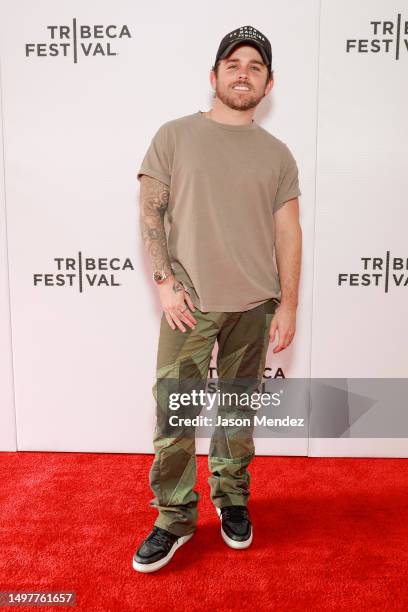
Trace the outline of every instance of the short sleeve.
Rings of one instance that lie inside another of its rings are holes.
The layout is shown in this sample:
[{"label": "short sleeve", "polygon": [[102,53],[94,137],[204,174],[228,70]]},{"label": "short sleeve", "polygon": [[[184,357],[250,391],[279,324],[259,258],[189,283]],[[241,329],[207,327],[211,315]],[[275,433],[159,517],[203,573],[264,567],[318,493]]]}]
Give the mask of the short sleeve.
[{"label": "short sleeve", "polygon": [[166,124],[163,124],[156,132],[144,157],[137,174],[137,179],[140,180],[141,175],[145,174],[157,179],[170,187],[171,177],[171,151],[169,134]]},{"label": "short sleeve", "polygon": [[279,179],[278,187],[275,198],[273,209],[274,213],[287,201],[301,195],[301,192],[299,188],[298,169],[297,164],[289,148],[285,144],[284,149],[282,164]]}]

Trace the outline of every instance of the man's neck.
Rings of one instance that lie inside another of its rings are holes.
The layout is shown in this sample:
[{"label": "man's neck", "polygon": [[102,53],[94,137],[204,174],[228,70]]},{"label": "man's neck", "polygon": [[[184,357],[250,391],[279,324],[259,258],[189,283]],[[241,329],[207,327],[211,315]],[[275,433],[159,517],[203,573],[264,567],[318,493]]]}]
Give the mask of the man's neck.
[{"label": "man's neck", "polygon": [[233,125],[250,125],[253,121],[253,117],[255,109],[253,108],[244,111],[232,109],[222,103],[217,99],[215,99],[212,109],[209,111],[204,113],[205,116],[217,122]]}]

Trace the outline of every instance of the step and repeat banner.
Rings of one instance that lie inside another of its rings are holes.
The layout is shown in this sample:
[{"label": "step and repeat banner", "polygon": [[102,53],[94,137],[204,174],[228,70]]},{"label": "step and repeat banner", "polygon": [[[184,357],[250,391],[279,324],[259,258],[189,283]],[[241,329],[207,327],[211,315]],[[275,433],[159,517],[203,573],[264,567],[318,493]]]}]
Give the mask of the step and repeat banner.
[{"label": "step and repeat banner", "polygon": [[334,390],[326,396],[331,400],[311,411],[309,455],[325,455],[408,456],[406,407],[408,364],[408,322],[407,317],[408,255],[406,233],[408,218],[407,196],[408,190],[408,125],[405,111],[408,101],[408,83],[404,77],[408,64],[408,7],[404,2],[368,1],[354,3],[350,0],[340,3],[324,0],[321,4],[320,29],[316,175],[311,365],[311,378],[333,379]]},{"label": "step and repeat banner", "polygon": [[[1,262],[0,266],[1,392],[0,450],[108,452],[151,452],[155,408],[153,392],[161,307],[140,236],[137,172],[154,132],[166,121],[212,107],[209,73],[221,38],[232,29],[248,23],[266,34],[272,43],[275,83],[271,93],[256,110],[255,120],[288,145],[298,163],[303,251],[296,336],[289,348],[275,355],[270,347],[263,379],[286,398],[281,416],[293,421],[290,428],[275,424],[257,432],[257,454],[292,455],[408,456],[404,426],[407,371],[407,312],[408,256],[405,237],[407,222],[407,83],[404,76],[408,60],[408,13],[404,5],[383,0],[338,3],[333,0],[284,2],[257,0],[251,3],[226,1],[207,5],[197,25],[197,8],[186,0],[137,4],[128,0],[37,2],[2,0],[0,6],[2,147],[0,190]],[[209,438],[197,436],[197,451],[207,453]],[[209,375],[216,378],[216,346]]]},{"label": "step and repeat banner", "polygon": [[[1,344],[0,359],[0,375],[1,379],[0,392],[0,450],[16,450],[15,406],[14,399],[12,365],[11,330],[10,317],[9,289],[8,266],[7,237],[4,175],[4,159],[3,155],[4,145],[2,127],[0,123],[0,166],[2,170],[0,174],[0,340]],[[2,110],[2,102],[0,96],[0,113]],[[0,74],[0,88],[1,86],[1,72]]]}]

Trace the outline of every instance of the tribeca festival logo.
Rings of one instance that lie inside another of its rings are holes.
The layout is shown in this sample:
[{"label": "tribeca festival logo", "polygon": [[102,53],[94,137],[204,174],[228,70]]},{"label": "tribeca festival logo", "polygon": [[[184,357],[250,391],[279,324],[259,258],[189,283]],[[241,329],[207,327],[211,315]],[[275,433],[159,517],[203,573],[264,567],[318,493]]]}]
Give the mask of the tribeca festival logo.
[{"label": "tribeca festival logo", "polygon": [[124,37],[131,38],[131,34],[127,25],[95,25],[81,24],[77,23],[77,19],[73,18],[72,25],[50,25],[46,26],[48,38],[48,42],[27,42],[25,45],[25,55],[27,58],[38,57],[72,57],[74,63],[77,63],[79,57],[84,58],[99,56],[114,56],[119,55],[114,44],[117,40]]},{"label": "tribeca festival logo", "polygon": [[385,293],[389,292],[390,288],[408,287],[408,258],[396,257],[391,257],[390,251],[386,251],[385,257],[361,257],[361,268],[360,272],[346,273],[338,273],[338,286],[344,286],[351,287],[374,286],[382,289]]},{"label": "tribeca festival logo", "polygon": [[37,273],[33,273],[33,283],[35,287],[39,286],[48,287],[66,287],[76,288],[81,292],[88,288],[107,287],[115,287],[123,285],[117,280],[118,272],[128,270],[135,270],[129,257],[122,259],[118,257],[109,258],[105,257],[84,257],[80,250],[77,258],[71,257],[54,257],[55,267],[55,272]]},{"label": "tribeca festival logo", "polygon": [[370,29],[370,33],[367,38],[358,38],[346,39],[346,53],[386,53],[392,55],[396,60],[400,60],[400,54],[408,51],[408,21],[403,21],[399,12],[394,20],[373,20],[369,22]]}]

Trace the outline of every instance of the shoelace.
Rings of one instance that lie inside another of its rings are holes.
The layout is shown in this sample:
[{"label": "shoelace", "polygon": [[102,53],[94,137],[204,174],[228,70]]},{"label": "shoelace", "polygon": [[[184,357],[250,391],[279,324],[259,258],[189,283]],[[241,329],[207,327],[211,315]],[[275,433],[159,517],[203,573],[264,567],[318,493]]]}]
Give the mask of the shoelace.
[{"label": "shoelace", "polygon": [[159,546],[168,546],[173,544],[176,538],[176,536],[173,537],[164,531],[157,527],[155,527],[150,535],[147,539],[148,541],[153,543]]},{"label": "shoelace", "polygon": [[248,520],[248,512],[246,507],[234,506],[230,506],[232,507],[227,507],[223,508],[222,513],[222,517],[229,521],[238,523],[244,520]]}]

